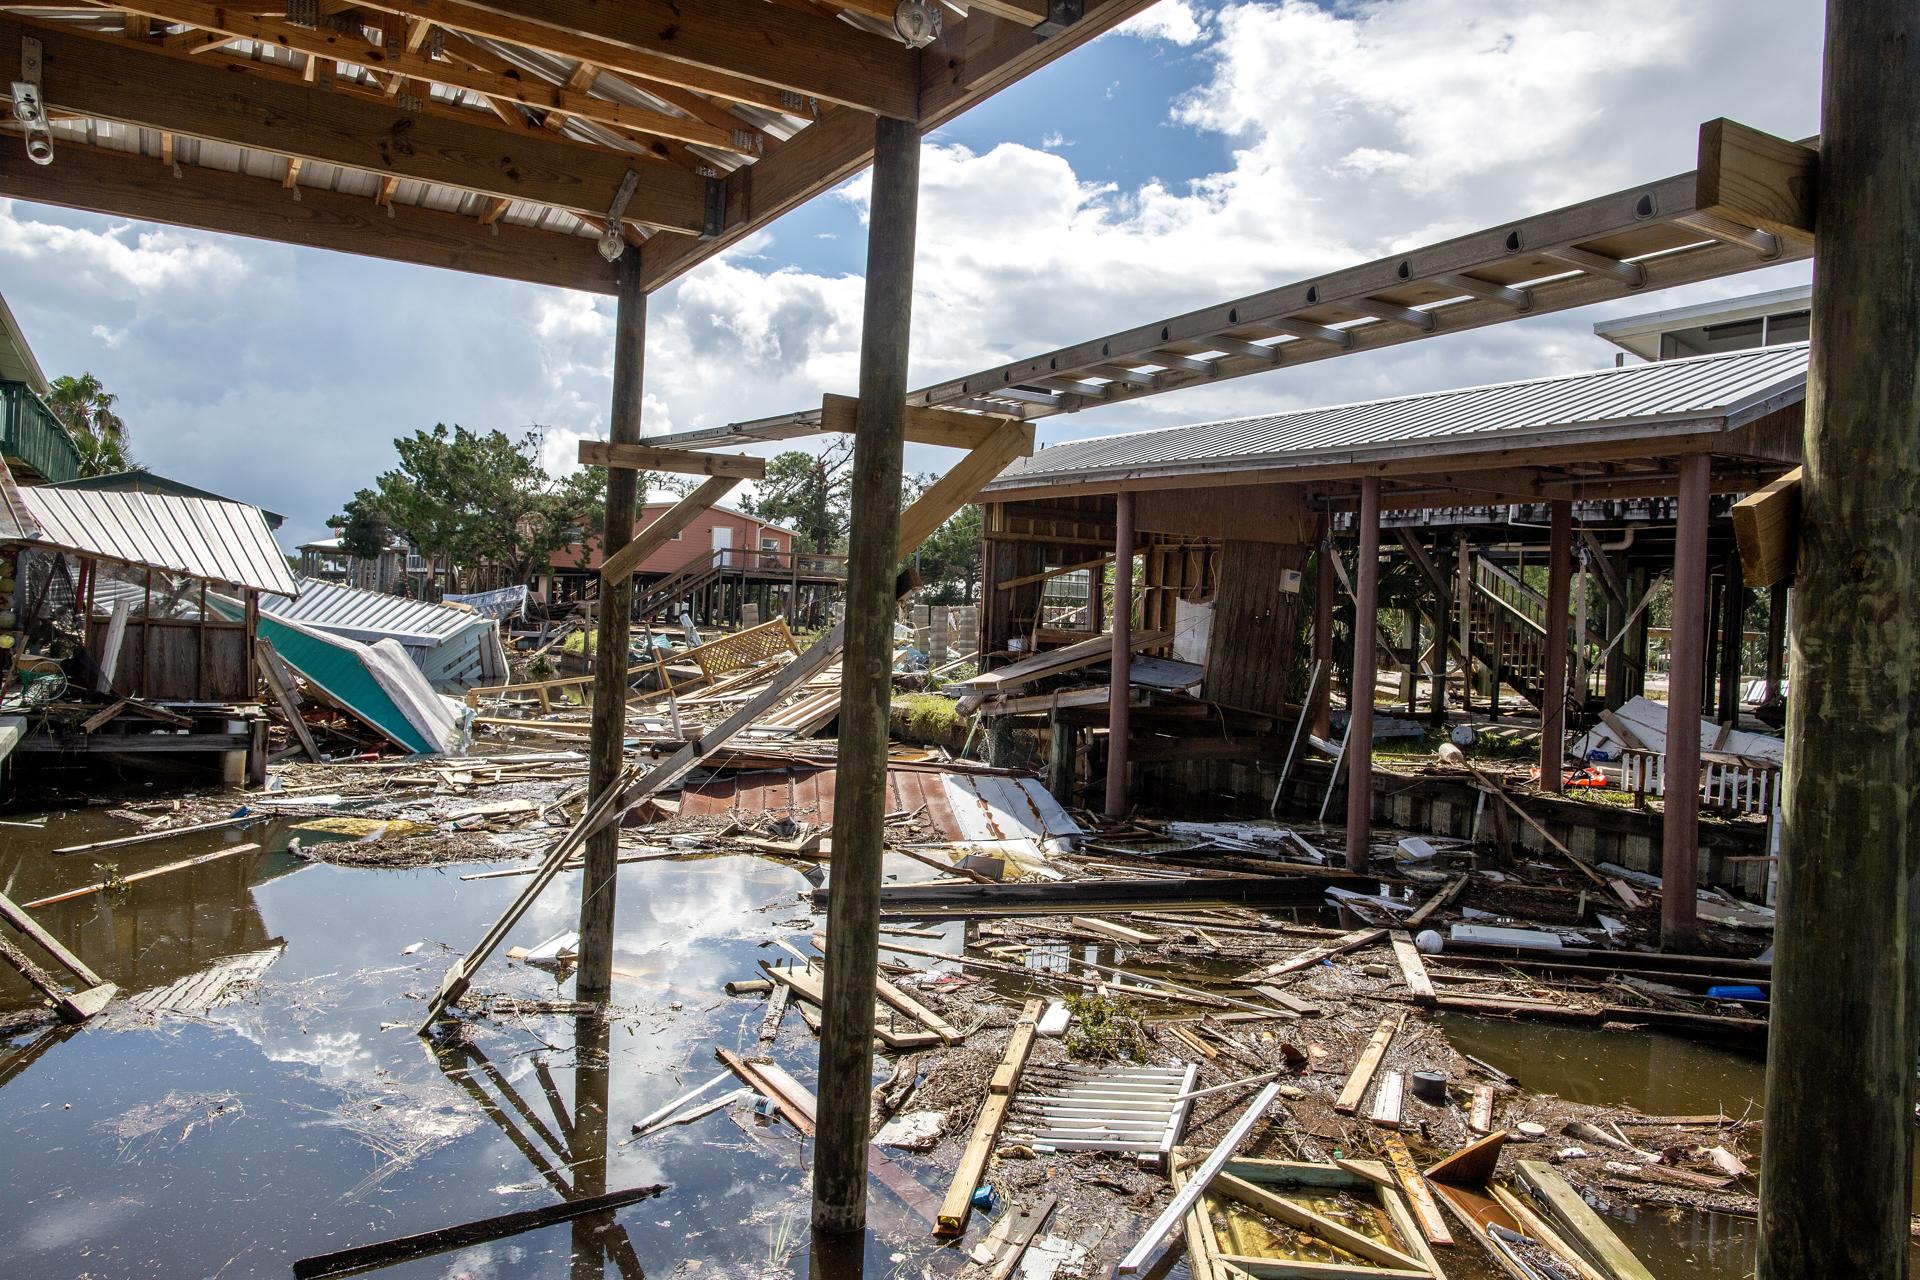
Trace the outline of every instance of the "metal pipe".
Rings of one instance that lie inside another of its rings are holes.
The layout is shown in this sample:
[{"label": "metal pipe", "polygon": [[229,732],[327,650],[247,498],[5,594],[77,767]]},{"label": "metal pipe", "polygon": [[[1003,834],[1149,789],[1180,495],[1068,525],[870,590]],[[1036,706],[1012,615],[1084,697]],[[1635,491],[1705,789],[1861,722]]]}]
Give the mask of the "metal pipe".
[{"label": "metal pipe", "polygon": [[1323,739],[1330,736],[1330,709],[1333,680],[1332,649],[1333,608],[1335,587],[1332,557],[1331,517],[1322,516],[1316,553],[1316,593],[1314,611],[1313,653],[1316,660],[1325,664],[1326,687],[1313,706],[1312,732]]}]

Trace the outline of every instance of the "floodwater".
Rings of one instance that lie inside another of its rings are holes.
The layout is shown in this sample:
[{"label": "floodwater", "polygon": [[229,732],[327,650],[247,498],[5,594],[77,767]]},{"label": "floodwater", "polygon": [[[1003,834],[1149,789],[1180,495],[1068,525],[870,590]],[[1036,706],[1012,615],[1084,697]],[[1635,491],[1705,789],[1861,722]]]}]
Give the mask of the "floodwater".
[{"label": "floodwater", "polygon": [[[111,981],[136,992],[168,984],[233,955],[278,951],[257,988],[202,1017],[146,1018],[117,1007],[91,1025],[0,1041],[0,1219],[9,1224],[6,1274],[10,1277],[285,1276],[296,1259],[610,1190],[666,1184],[663,1193],[618,1211],[384,1269],[391,1277],[680,1276],[776,1277],[806,1273],[809,1146],[790,1129],[722,1112],[630,1143],[631,1123],[720,1073],[716,1046],[754,1054],[764,1002],[725,996],[725,981],[754,976],[771,938],[800,939],[817,925],[802,872],[750,856],[628,864],[621,871],[613,1021],[542,1015],[471,1020],[472,1036],[437,1053],[413,1032],[450,960],[480,936],[525,882],[518,878],[461,880],[481,866],[404,870],[344,869],[284,852],[292,824],[283,822],[115,851],[120,876],[244,840],[266,849],[35,911],[35,916]],[[1531,1089],[1666,1114],[1758,1107],[1759,1060],[1669,1037],[1449,1017],[1445,1024],[1457,1047],[1509,1069]],[[1615,1205],[1612,1219],[1656,1274],[1733,1278],[1750,1274],[1752,1224],[1694,1213],[1640,1213]],[[0,886],[21,902],[100,879],[91,857],[51,857],[48,847],[125,833],[125,825],[84,810],[35,826],[0,825]],[[876,1183],[869,1236],[853,1258],[819,1259],[818,1275],[953,1275],[963,1256],[934,1246],[923,1221]],[[502,946],[533,945],[576,924],[578,878],[569,874],[553,885]],[[567,987],[541,971],[495,957],[474,986],[528,998],[565,998]],[[771,1054],[809,1088],[816,1080],[812,1037],[790,1015]],[[896,1162],[939,1198],[948,1176],[917,1156],[896,1152]],[[0,1010],[25,1007],[31,993],[9,970],[0,974]],[[1492,1274],[1463,1249],[1443,1261],[1455,1275]]]}]

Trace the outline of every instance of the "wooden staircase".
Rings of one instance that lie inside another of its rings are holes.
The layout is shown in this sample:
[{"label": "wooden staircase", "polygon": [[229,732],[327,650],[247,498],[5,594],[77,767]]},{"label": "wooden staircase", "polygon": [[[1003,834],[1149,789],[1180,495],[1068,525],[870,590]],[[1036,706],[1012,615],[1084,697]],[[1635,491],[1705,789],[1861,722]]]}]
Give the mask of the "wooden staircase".
[{"label": "wooden staircase", "polygon": [[720,576],[722,567],[717,558],[704,557],[685,566],[671,575],[645,587],[636,597],[633,614],[634,618],[650,620],[677,601],[693,596]]},{"label": "wooden staircase", "polygon": [[1490,669],[1497,670],[1501,681],[1539,709],[1544,701],[1546,632],[1546,599],[1494,564],[1476,554],[1472,562],[1473,586],[1468,632],[1474,659]]}]

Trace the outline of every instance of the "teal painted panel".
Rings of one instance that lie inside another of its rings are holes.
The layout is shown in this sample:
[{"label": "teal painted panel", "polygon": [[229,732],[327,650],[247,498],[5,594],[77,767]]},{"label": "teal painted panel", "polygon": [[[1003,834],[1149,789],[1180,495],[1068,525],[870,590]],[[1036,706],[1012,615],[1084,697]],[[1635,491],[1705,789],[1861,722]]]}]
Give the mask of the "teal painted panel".
[{"label": "teal painted panel", "polygon": [[424,738],[367,669],[353,643],[338,641],[320,634],[293,628],[263,615],[259,618],[259,633],[296,672],[398,744],[416,753],[431,754],[439,749]]}]

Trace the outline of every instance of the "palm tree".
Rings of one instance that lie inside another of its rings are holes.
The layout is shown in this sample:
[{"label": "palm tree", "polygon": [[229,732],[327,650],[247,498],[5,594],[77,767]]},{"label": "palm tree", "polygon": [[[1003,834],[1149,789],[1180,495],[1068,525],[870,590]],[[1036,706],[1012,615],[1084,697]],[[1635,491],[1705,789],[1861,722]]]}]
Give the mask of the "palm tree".
[{"label": "palm tree", "polygon": [[112,410],[118,397],[107,391],[96,376],[88,372],[77,377],[65,375],[53,380],[47,399],[48,407],[68,429],[79,450],[81,474],[85,476],[109,474],[130,469],[133,463],[126,444],[127,428],[123,419]]}]

